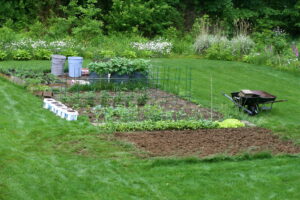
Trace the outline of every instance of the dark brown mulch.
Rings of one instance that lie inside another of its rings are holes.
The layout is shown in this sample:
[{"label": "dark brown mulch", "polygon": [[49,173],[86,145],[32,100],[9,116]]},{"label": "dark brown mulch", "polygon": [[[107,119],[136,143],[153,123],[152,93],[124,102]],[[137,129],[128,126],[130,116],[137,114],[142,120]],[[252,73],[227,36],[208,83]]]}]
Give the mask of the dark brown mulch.
[{"label": "dark brown mulch", "polygon": [[117,139],[134,143],[139,148],[149,153],[150,156],[194,156],[205,157],[210,155],[221,154],[234,155],[245,152],[254,153],[264,151],[269,151],[273,154],[293,154],[300,153],[300,146],[296,146],[290,141],[283,141],[277,136],[272,134],[271,131],[261,128],[238,128],[236,129],[205,129],[195,130],[173,131],[138,132],[130,133],[116,133],[115,135]]}]

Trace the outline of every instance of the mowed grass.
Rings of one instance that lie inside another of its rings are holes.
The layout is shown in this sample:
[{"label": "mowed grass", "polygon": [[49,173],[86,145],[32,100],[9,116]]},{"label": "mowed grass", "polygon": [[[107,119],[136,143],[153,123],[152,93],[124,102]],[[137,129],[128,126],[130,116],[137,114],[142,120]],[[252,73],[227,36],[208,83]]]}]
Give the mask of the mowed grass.
[{"label": "mowed grass", "polygon": [[75,122],[68,122],[58,118],[49,111],[42,109],[42,101],[30,94],[22,88],[0,78],[0,103],[2,107],[0,113],[0,199],[132,199],[282,199],[300,199],[300,159],[296,157],[276,157],[269,159],[261,159],[240,161],[208,162],[203,162],[195,160],[170,158],[164,159],[139,159],[131,153],[132,147],[126,144],[110,140],[108,136],[89,124],[85,117]]},{"label": "mowed grass", "polygon": [[[154,59],[153,64],[169,67],[191,68],[192,82],[192,97],[194,101],[207,107],[212,107],[221,112],[227,117],[232,117],[251,121],[259,125],[270,129],[284,137],[293,138],[295,142],[300,143],[300,73],[293,73],[277,70],[273,68],[265,66],[260,66],[236,62],[216,61],[200,59],[186,59]],[[233,108],[233,103],[222,95],[223,92],[229,94],[234,91],[239,91],[242,89],[263,90],[275,95],[279,99],[287,99],[289,102],[278,103],[274,104],[272,111],[261,113],[256,116],[250,117],[237,111],[237,109]],[[186,86],[182,84],[182,90]]]},{"label": "mowed grass", "polygon": [[[0,62],[0,69],[25,69],[35,71],[43,71],[50,72],[51,70],[51,61],[47,60],[40,60],[22,61],[16,61],[10,60],[12,61],[4,61]],[[90,62],[90,60],[84,60],[83,65],[85,68]],[[65,63],[65,69],[67,69],[67,60]]]}]

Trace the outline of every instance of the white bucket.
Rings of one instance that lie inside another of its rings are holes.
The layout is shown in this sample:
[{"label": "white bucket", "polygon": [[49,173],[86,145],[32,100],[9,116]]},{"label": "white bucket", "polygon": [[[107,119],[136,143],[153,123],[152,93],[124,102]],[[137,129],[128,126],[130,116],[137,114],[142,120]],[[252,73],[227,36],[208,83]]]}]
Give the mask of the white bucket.
[{"label": "white bucket", "polygon": [[56,114],[58,109],[62,104],[61,103],[56,101],[56,102],[51,103],[51,109],[50,110]]},{"label": "white bucket", "polygon": [[60,102],[50,98],[45,98],[43,102],[44,102],[43,108],[47,109],[54,113],[58,116],[62,118],[64,118],[69,121],[72,121],[77,120],[78,116],[79,115],[77,111],[74,110],[69,108],[65,105]]},{"label": "white bucket", "polygon": [[43,102],[44,102],[43,107],[43,108],[51,110],[49,109],[52,107],[52,103],[57,102],[53,99],[49,98],[45,98]]},{"label": "white bucket", "polygon": [[63,111],[63,109],[64,109],[68,108],[66,106],[62,104],[60,104],[56,105],[55,115],[56,114],[57,116],[61,116],[61,115]]},{"label": "white bucket", "polygon": [[71,121],[77,120],[78,114],[78,112],[71,109],[68,109],[66,113],[65,112],[65,116],[66,120]]}]

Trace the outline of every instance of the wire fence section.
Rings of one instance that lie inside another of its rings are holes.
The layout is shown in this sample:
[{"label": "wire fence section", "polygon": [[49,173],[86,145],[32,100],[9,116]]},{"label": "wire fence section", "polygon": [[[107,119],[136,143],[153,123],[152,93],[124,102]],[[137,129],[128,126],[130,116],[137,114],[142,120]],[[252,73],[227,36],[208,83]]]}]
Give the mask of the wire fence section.
[{"label": "wire fence section", "polygon": [[[159,93],[159,98],[169,97],[171,94],[186,99],[191,99],[192,76],[190,67],[172,67],[154,66],[145,74],[139,73],[135,73],[131,75],[121,75],[113,74],[99,75],[92,72],[88,75],[84,75],[80,77],[70,77],[67,75],[61,76],[55,84],[53,84],[53,92],[57,98],[65,98],[68,96],[72,96],[81,99],[90,98],[89,95],[85,95],[85,92],[97,94],[106,91],[110,92],[112,98],[116,96],[118,93],[125,92],[148,92],[152,93],[156,91],[164,91]],[[96,94],[93,98],[97,98]]]}]

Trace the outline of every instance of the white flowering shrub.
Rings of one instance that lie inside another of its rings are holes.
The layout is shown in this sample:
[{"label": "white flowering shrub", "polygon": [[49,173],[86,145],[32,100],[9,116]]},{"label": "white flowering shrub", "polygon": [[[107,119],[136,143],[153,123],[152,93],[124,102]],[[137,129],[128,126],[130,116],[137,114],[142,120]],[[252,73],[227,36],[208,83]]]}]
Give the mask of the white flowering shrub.
[{"label": "white flowering shrub", "polygon": [[146,42],[135,42],[131,43],[132,47],[138,50],[143,51],[151,51],[151,52],[160,54],[167,55],[171,53],[172,49],[173,46],[171,42],[165,41],[162,39],[157,39],[157,40]]},{"label": "white flowering shrub", "polygon": [[[57,53],[62,54],[67,52],[68,55],[78,54],[74,49],[79,47],[76,46],[74,41],[70,40],[49,41],[41,40],[34,40],[29,38],[25,38],[27,39],[24,39],[13,41],[4,45],[0,46],[0,50],[8,53],[9,58],[11,58],[19,60],[27,60],[32,58],[37,59],[50,59],[51,55]],[[32,56],[29,58],[24,52],[28,53]],[[84,48],[79,48],[84,52]],[[70,53],[68,52],[73,51]]]},{"label": "white flowering shrub", "polygon": [[54,41],[50,42],[42,40],[23,39],[18,41],[17,41],[7,44],[6,44],[4,48],[9,50],[26,49],[47,49],[55,51],[59,51],[63,49],[69,48],[73,48],[75,47],[74,42],[70,40]]}]

